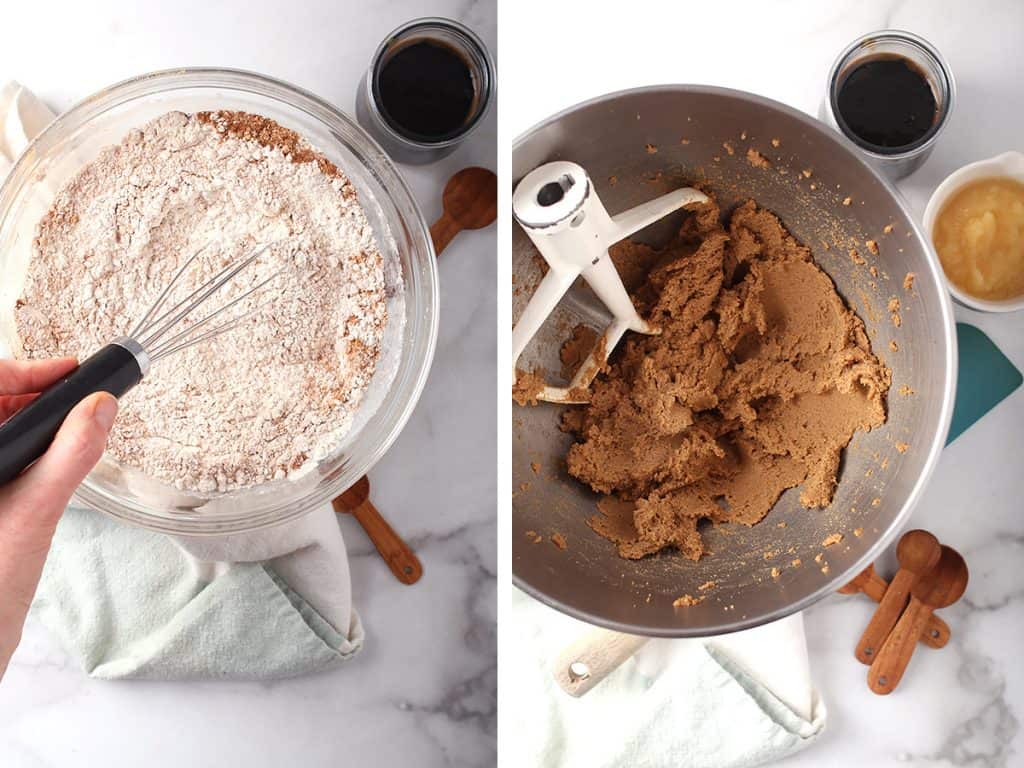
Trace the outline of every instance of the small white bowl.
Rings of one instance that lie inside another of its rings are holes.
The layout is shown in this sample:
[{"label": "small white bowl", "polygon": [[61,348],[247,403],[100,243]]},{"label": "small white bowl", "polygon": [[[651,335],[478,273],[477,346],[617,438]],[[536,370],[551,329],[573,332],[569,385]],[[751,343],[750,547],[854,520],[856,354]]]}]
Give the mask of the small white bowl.
[{"label": "small white bowl", "polygon": [[[933,226],[938,213],[949,198],[967,184],[979,179],[999,176],[1011,178],[1024,184],[1024,152],[1009,151],[992,158],[975,162],[964,166],[947,177],[935,190],[926,207],[923,219],[923,225],[930,242],[933,240]],[[984,312],[1011,312],[1024,309],[1024,296],[1001,300],[988,300],[975,297],[963,292],[946,276],[946,284],[953,298],[962,305]]]}]

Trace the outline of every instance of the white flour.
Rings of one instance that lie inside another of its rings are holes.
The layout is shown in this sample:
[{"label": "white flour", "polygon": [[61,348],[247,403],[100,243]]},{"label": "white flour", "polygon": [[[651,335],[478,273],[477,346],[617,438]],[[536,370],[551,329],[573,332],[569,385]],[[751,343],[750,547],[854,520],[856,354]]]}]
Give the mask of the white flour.
[{"label": "white flour", "polygon": [[376,365],[387,314],[382,259],[353,187],[339,171],[292,132],[267,119],[242,113],[185,114],[167,113],[103,152],[64,187],[39,226],[24,290],[14,316],[25,356],[34,358],[65,354],[84,356],[129,331],[188,257],[201,252],[176,293],[179,299],[231,261],[241,259],[259,243],[272,243],[267,251],[193,316],[193,322],[283,267],[285,273],[237,307],[238,312],[259,305],[259,312],[234,331],[158,362],[142,384],[126,396],[107,449],[118,461],[180,488],[204,492],[248,486],[284,476],[330,451],[343,437]]}]

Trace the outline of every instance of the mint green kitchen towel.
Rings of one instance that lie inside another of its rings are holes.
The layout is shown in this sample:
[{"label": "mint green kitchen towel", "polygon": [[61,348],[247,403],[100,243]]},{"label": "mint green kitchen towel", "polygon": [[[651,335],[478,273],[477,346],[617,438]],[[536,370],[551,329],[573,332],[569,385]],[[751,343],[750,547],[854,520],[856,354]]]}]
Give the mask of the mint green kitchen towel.
[{"label": "mint green kitchen towel", "polygon": [[202,678],[273,679],[329,669],[352,657],[363,645],[363,629],[354,610],[344,635],[290,587],[267,562],[216,563],[212,568],[190,556],[170,537],[125,525],[92,510],[69,507],[63,516],[32,609],[34,614],[57,638],[88,674],[96,678],[185,679]]}]

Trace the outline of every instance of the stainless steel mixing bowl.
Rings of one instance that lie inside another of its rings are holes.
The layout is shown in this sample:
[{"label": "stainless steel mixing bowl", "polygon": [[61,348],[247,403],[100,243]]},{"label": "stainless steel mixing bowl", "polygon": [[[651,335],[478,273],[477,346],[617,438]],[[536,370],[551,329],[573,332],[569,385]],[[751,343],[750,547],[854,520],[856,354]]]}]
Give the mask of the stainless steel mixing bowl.
[{"label": "stainless steel mixing bowl", "polygon": [[[586,525],[599,497],[566,474],[564,458],[572,439],[557,428],[562,408],[548,404],[513,408],[513,571],[515,583],[535,597],[575,617],[616,630],[654,636],[704,636],[752,627],[803,609],[841,586],[880,554],[906,522],[935,465],[949,428],[955,384],[956,352],[952,309],[936,258],[894,188],[865,163],[848,140],[803,113],[767,99],[737,91],[703,86],[659,86],[611,94],[568,109],[528,131],[513,147],[513,184],[540,163],[564,158],[587,168],[603,201],[613,214],[695,180],[709,184],[725,208],[749,198],[775,212],[796,237],[812,248],[816,259],[867,326],[874,350],[893,370],[888,424],[870,433],[858,434],[846,451],[834,503],[824,511],[801,508],[797,489],[787,492],[758,526],[728,525],[703,529],[710,554],[696,564],[671,551],[639,561],[627,561]],[[558,348],[577,323],[603,328],[609,317],[587,288],[577,284],[523,356],[519,366],[558,372]],[[513,316],[518,317],[540,276],[539,258],[525,234],[513,223]],[[637,239],[655,244],[679,224],[681,215],[641,232]],[[771,168],[756,168],[746,160],[746,149],[755,148],[771,161]],[[698,606],[674,609],[672,600],[685,594],[706,597]],[[896,328],[886,307],[891,296],[901,298],[901,325]],[[569,544],[564,551],[527,533],[547,536],[559,531]],[[878,269],[877,277],[849,257],[854,246]],[[825,548],[822,542],[833,533],[843,534],[842,542]],[[878,241],[879,256],[869,255],[865,240]],[[908,272],[916,273],[912,292],[902,286]],[[903,384],[914,390],[908,397],[897,393]]]}]

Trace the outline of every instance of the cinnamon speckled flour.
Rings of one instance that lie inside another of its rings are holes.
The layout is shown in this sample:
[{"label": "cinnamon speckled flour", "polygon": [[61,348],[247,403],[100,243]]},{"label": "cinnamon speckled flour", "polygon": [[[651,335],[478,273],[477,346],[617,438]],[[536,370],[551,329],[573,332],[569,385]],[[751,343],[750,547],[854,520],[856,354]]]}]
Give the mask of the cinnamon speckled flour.
[{"label": "cinnamon speckled flour", "polygon": [[185,114],[171,111],[125,137],[119,145],[106,148],[61,190],[39,225],[25,286],[14,315],[25,358],[69,354],[84,356],[130,330],[187,258],[200,253],[174,294],[180,299],[231,261],[240,261],[260,243],[271,247],[191,318],[195,321],[281,269],[274,281],[235,308],[240,313],[256,307],[254,316],[229,333],[158,362],[144,381],[125,397],[107,449],[118,461],[180,488],[205,492],[247,486],[285,476],[329,452],[343,437],[377,364],[387,314],[382,257],[350,180],[295,133],[264,117],[236,112]]}]

